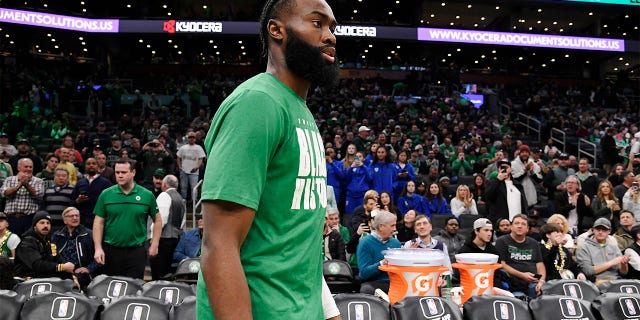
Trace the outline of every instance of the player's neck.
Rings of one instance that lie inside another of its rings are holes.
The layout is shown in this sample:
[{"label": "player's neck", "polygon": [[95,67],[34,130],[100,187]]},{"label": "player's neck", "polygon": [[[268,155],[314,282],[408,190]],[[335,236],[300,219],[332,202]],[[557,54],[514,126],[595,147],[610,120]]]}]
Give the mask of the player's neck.
[{"label": "player's neck", "polygon": [[280,59],[274,59],[270,52],[269,60],[267,66],[266,72],[271,74],[279,80],[293,91],[304,100],[306,100],[309,89],[311,85],[310,82],[294,74],[290,70],[286,65],[284,58]]}]

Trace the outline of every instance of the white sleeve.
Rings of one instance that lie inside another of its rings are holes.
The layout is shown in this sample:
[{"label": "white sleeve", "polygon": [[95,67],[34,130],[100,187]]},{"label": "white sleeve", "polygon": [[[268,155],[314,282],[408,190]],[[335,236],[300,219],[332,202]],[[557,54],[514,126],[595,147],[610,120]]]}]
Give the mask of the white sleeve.
[{"label": "white sleeve", "polygon": [[158,210],[161,215],[162,220],[162,224],[163,228],[166,225],[170,211],[171,203],[171,197],[166,192],[162,192],[158,197],[156,201],[158,206]]},{"label": "white sleeve", "polygon": [[330,291],[323,276],[322,281],[322,303],[323,307],[324,319],[329,319],[336,316],[340,315],[340,312]]},{"label": "white sleeve", "polygon": [[629,248],[627,248],[624,253],[626,255],[630,256],[629,265],[635,270],[640,270],[640,257],[637,252]]},{"label": "white sleeve", "polygon": [[15,250],[21,241],[21,239],[16,234],[12,234],[7,241],[7,247],[11,250]]},{"label": "white sleeve", "polygon": [[470,200],[472,201],[472,205],[470,209],[470,214],[474,215],[478,215],[480,213],[478,213],[476,201],[474,199]]},{"label": "white sleeve", "polygon": [[452,214],[457,218],[458,217],[462,214],[465,213],[465,209],[463,205],[463,202],[457,199],[458,198],[453,198],[450,203],[451,209]]}]

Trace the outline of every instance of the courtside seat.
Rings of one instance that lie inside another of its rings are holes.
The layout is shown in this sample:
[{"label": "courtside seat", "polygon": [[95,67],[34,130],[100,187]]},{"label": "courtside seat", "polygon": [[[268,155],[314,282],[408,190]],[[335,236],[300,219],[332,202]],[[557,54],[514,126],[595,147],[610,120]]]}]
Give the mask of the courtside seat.
[{"label": "courtside seat", "polygon": [[186,296],[180,304],[175,305],[172,310],[171,319],[174,320],[187,320],[196,319],[196,296]]},{"label": "courtside seat", "polygon": [[609,292],[596,297],[592,304],[593,313],[601,320],[637,319],[640,319],[640,295],[636,294],[617,293]]},{"label": "courtside seat", "polygon": [[19,294],[14,291],[8,290],[0,290],[0,308],[3,312],[0,312],[0,319],[5,320],[18,320],[20,317],[20,313],[26,298],[23,294]]},{"label": "courtside seat", "polygon": [[390,319],[389,303],[373,295],[357,293],[343,293],[333,296],[341,315],[342,320],[385,320]]},{"label": "courtside seat", "polygon": [[392,319],[397,320],[426,320],[437,319],[462,320],[463,318],[459,307],[451,299],[447,299],[435,296],[433,297],[425,297],[413,296],[411,297],[407,297],[402,300],[395,303],[392,307]]},{"label": "courtside seat", "polygon": [[198,274],[200,270],[200,258],[188,258],[181,261],[178,265],[174,274],[164,278],[169,280],[185,282],[190,283],[196,283],[198,278]]},{"label": "courtside seat", "polygon": [[145,282],[140,279],[135,279],[127,277],[115,276],[99,275],[91,281],[87,288],[86,293],[87,296],[96,298],[100,300],[104,303],[108,303],[114,299],[120,297],[137,295]]},{"label": "courtside seat", "polygon": [[530,313],[527,303],[519,299],[512,297],[496,295],[483,295],[479,296],[473,296],[464,303],[463,310],[464,320],[485,320],[494,319],[527,320],[533,319]]},{"label": "courtside seat", "polygon": [[327,260],[323,262],[323,275],[328,286],[331,292],[335,294],[338,293],[346,293],[355,292],[357,287],[352,269],[348,262],[340,260]]},{"label": "courtside seat", "polygon": [[603,283],[597,288],[603,293],[612,292],[621,293],[636,294],[640,294],[640,280],[632,279],[618,279],[607,282]]},{"label": "courtside seat", "polygon": [[63,293],[68,292],[80,292],[73,280],[67,279],[62,279],[53,277],[51,278],[35,278],[18,283],[14,286],[13,291],[25,295],[29,299],[38,294],[53,292]]},{"label": "courtside seat", "polygon": [[141,295],[147,297],[158,299],[168,304],[176,305],[182,302],[186,297],[195,295],[195,293],[190,285],[180,282],[175,282],[163,280],[158,280],[145,283],[143,286]]},{"label": "courtside seat", "polygon": [[125,296],[115,300],[106,306],[100,317],[101,320],[169,320],[172,305],[156,299],[142,296]]},{"label": "courtside seat", "polygon": [[596,318],[591,311],[591,303],[585,300],[566,296],[552,295],[545,295],[532,300],[529,303],[529,307],[535,320],[571,319],[592,320],[596,320]]},{"label": "courtside seat", "polygon": [[[79,320],[94,320],[102,307],[98,300],[88,298],[83,295],[76,293],[66,293],[48,292],[50,293],[37,294],[24,303],[21,313],[21,319],[43,319],[64,320],[68,319]],[[1,308],[4,310],[4,306]]]},{"label": "courtside seat", "polygon": [[574,279],[555,279],[547,282],[541,287],[542,295],[562,295],[586,300],[591,302],[601,294],[599,290],[591,281],[582,281]]}]

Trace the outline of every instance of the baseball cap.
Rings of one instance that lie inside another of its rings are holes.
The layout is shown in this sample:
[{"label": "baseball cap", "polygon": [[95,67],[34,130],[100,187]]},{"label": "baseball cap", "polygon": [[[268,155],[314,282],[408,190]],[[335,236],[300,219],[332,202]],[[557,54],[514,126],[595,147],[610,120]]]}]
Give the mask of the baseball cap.
[{"label": "baseball cap", "polygon": [[164,124],[158,129],[163,130],[169,130],[169,129],[168,125]]},{"label": "baseball cap", "polygon": [[358,132],[361,132],[370,131],[372,130],[365,126],[360,126],[358,130]]},{"label": "baseball cap", "polygon": [[8,138],[8,134],[4,132],[0,133],[0,138]]},{"label": "baseball cap", "polygon": [[21,139],[15,144],[17,145],[24,144],[22,143],[29,145],[30,145],[30,143],[28,139]]},{"label": "baseball cap", "polygon": [[568,154],[564,153],[561,153],[558,158],[558,159],[563,160],[568,160],[569,158]]},{"label": "baseball cap", "polygon": [[611,229],[611,223],[608,219],[604,218],[598,218],[594,223],[593,228],[601,227],[602,228]]},{"label": "baseball cap", "polygon": [[480,218],[476,220],[475,219],[473,226],[474,229],[478,229],[486,226],[491,227],[492,227],[492,224],[490,220],[485,218]]},{"label": "baseball cap", "polygon": [[189,132],[187,135],[187,137],[196,137],[196,133],[194,132]]},{"label": "baseball cap", "polygon": [[39,211],[37,212],[36,212],[33,218],[33,225],[31,226],[35,226],[38,222],[39,221],[43,219],[49,220],[49,222],[51,222],[51,218],[50,214],[46,211]]},{"label": "baseball cap", "polygon": [[8,220],[8,219],[5,213],[4,212],[0,212],[0,220]]},{"label": "baseball cap", "polygon": [[511,166],[511,162],[508,160],[505,159],[501,160],[497,162],[497,166],[498,168],[503,165],[507,165]]},{"label": "baseball cap", "polygon": [[162,177],[166,176],[166,171],[164,169],[160,168],[158,169],[157,169],[153,172],[153,176],[156,177]]},{"label": "baseball cap", "polygon": [[440,178],[439,181],[440,182],[444,181],[445,180],[449,181],[451,179],[447,176],[444,176]]},{"label": "baseball cap", "polygon": [[113,141],[114,140],[121,140],[120,136],[119,135],[115,135],[115,134],[111,136],[111,140]]}]

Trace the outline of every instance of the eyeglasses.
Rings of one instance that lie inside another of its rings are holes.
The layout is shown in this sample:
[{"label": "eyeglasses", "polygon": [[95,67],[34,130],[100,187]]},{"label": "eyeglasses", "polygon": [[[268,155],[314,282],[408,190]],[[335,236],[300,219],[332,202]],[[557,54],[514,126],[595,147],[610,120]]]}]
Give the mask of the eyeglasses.
[{"label": "eyeglasses", "polygon": [[65,215],[64,218],[78,218],[81,216],[78,214],[68,214],[70,215]]}]

